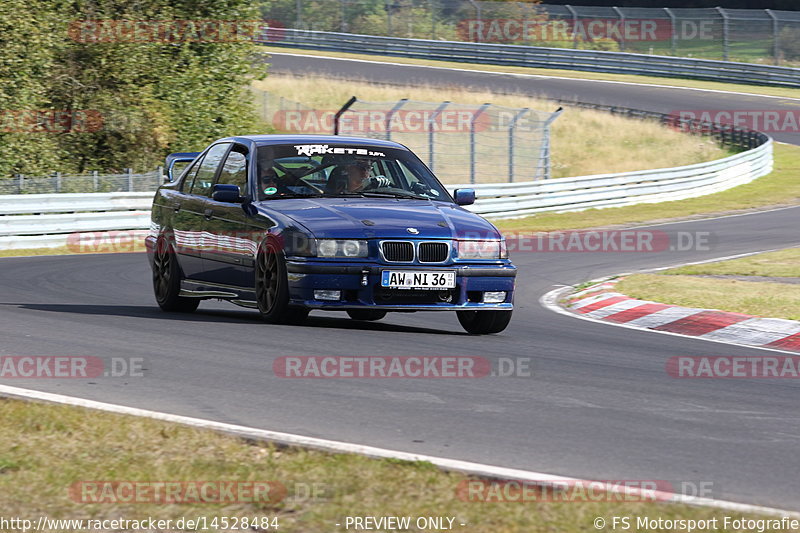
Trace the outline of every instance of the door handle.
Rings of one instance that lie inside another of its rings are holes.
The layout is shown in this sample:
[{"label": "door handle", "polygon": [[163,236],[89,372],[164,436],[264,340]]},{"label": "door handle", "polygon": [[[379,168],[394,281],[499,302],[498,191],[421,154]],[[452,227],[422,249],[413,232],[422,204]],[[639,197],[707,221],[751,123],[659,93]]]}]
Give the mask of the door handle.
[{"label": "door handle", "polygon": [[204,217],[209,220],[212,218],[213,214],[213,210],[211,209],[206,209],[204,212]]}]

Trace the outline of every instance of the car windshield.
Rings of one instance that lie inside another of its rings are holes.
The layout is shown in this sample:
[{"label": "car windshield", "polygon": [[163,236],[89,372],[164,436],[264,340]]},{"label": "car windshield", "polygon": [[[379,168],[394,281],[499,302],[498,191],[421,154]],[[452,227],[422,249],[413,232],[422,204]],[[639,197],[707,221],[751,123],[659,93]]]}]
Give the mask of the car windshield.
[{"label": "car windshield", "polygon": [[430,171],[418,158],[408,151],[399,149],[351,145],[316,144],[310,145],[265,145],[258,148],[258,188],[259,200],[293,197],[383,197],[428,200],[452,201],[451,197]]}]

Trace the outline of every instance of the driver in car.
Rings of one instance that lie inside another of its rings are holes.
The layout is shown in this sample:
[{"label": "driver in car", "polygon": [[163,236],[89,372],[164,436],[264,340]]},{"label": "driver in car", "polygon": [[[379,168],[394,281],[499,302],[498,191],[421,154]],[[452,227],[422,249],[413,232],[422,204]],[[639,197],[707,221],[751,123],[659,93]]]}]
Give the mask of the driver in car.
[{"label": "driver in car", "polygon": [[347,184],[346,188],[347,192],[359,192],[367,190],[390,186],[392,181],[384,176],[371,176],[372,166],[371,162],[367,160],[356,159],[346,164],[345,169],[347,177]]}]

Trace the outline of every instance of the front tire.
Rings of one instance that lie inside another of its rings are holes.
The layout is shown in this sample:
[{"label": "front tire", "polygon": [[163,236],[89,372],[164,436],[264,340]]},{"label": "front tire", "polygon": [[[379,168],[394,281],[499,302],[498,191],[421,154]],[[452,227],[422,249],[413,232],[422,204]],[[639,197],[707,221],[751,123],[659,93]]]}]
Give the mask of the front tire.
[{"label": "front tire", "polygon": [[178,262],[173,248],[166,238],[162,236],[157,241],[155,248],[152,268],[153,274],[153,284],[156,300],[162,311],[190,313],[195,311],[199,304],[199,299],[180,297],[180,284],[182,276]]},{"label": "front tire", "polygon": [[506,329],[511,319],[512,311],[498,311],[488,310],[486,311],[457,311],[457,318],[464,329],[471,334],[492,334],[501,332]]},{"label": "front tire", "polygon": [[289,305],[288,282],[285,260],[280,250],[272,242],[262,246],[256,257],[255,280],[256,299],[262,319],[266,322],[275,324],[296,323],[301,322],[307,317],[309,310],[301,308],[294,308]]},{"label": "front tire", "polygon": [[365,309],[364,309],[354,309],[346,311],[352,320],[366,321],[375,321],[383,319],[387,313],[386,311]]}]

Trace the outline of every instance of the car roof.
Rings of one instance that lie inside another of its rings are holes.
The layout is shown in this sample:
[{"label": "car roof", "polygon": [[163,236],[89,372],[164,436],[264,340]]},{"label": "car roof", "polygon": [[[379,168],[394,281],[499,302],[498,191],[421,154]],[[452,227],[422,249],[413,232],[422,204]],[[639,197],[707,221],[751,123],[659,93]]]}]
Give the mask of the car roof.
[{"label": "car roof", "polygon": [[232,141],[245,144],[254,143],[258,146],[299,143],[310,144],[348,144],[361,145],[408,150],[405,146],[394,142],[380,139],[357,137],[353,137],[330,135],[301,135],[279,134],[265,134],[261,135],[248,135],[231,137],[219,140],[222,141]]}]

